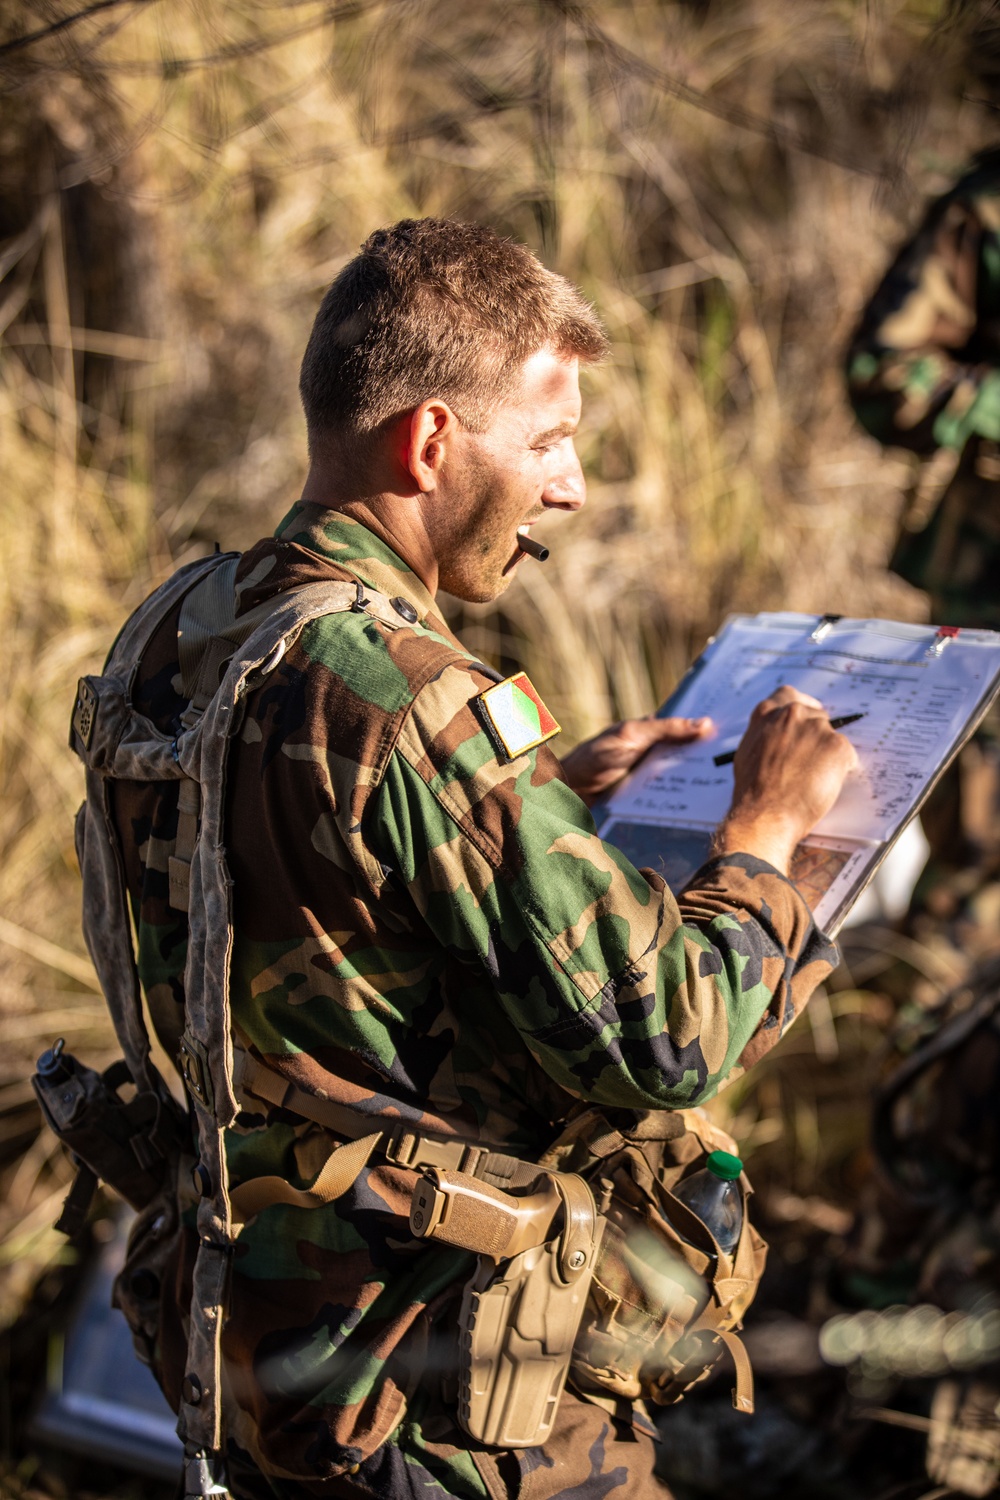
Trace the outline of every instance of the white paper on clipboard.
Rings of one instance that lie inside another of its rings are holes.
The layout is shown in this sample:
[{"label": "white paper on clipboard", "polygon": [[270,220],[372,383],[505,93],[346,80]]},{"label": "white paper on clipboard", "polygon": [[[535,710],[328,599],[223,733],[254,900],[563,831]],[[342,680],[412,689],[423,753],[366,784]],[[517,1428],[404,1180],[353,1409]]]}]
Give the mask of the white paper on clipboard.
[{"label": "white paper on clipboard", "polygon": [[859,752],[860,770],[849,778],[836,805],[797,852],[792,873],[822,928],[834,933],[893,843],[1000,690],[1000,633],[981,629],[941,635],[934,626],[782,613],[730,617],[659,713],[713,718],[718,732],[712,740],[651,752],[599,810],[599,832],[639,866],[656,868],[677,891],[707,857],[711,833],[729,809],[733,787],[732,765],[716,766],[714,757],[737,747],[755,705],[785,683],[818,698],[832,718],[855,714],[865,715],[844,729]]}]

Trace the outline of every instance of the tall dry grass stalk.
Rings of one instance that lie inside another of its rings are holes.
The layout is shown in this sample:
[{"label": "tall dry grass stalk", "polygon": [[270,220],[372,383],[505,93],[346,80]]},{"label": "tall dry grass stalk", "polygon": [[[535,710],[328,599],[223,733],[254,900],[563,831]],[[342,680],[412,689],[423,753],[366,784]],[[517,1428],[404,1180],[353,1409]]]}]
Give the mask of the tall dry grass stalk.
[{"label": "tall dry grass stalk", "polygon": [[[0,34],[0,360],[0,640],[0,769],[1,1119],[15,1138],[30,1059],[52,1033],[97,1054],[111,1042],[79,938],[71,823],[82,777],[64,742],[75,677],[95,667],[126,610],[175,563],[212,544],[246,546],[295,498],[304,468],[304,433],[295,396],[296,363],[323,288],[371,228],[409,214],[481,218],[527,241],[593,298],[611,330],[613,360],[587,376],[582,451],[591,486],[585,513],[544,527],[552,562],[525,569],[499,608],[455,610],[474,650],[524,663],[573,740],[618,716],[652,710],[727,610],[783,607],[916,616],[923,601],[884,572],[902,471],[856,431],[840,392],[839,355],[865,295],[925,192],[941,188],[990,129],[966,61],[978,11],[903,0],[874,7],[835,0],[639,3],[478,5],[451,0],[353,0],[348,4],[133,0],[11,51],[11,40],[45,24],[49,8],[8,6]],[[31,1264],[56,1251],[47,1223],[66,1172],[43,1139],[8,1170],[0,1226],[0,1321],[18,1305]]]}]

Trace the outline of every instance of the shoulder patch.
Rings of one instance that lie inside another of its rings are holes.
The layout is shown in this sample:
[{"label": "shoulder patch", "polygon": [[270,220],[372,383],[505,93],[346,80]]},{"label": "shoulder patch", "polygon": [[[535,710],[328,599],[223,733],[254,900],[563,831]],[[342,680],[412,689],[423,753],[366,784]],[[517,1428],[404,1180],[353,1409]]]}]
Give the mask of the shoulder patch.
[{"label": "shoulder patch", "polygon": [[560,732],[560,726],[548,710],[526,675],[522,672],[486,689],[475,700],[484,724],[505,759],[512,760],[532,750]]}]

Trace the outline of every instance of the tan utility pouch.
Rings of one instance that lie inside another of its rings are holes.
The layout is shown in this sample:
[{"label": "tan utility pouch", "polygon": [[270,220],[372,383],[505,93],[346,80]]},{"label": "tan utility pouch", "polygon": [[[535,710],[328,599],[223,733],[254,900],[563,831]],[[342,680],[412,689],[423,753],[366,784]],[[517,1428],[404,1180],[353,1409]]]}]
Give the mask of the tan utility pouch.
[{"label": "tan utility pouch", "polygon": [[749,1222],[747,1207],[751,1189],[745,1175],[739,1179],[744,1211],[741,1238],[732,1257],[722,1253],[704,1224],[671,1191],[685,1177],[700,1169],[712,1150],[735,1151],[735,1143],[698,1109],[642,1114],[628,1130],[612,1125],[595,1110],[582,1115],[544,1158],[544,1163],[578,1171],[590,1182],[606,1226],[572,1360],[571,1379],[580,1390],[671,1405],[708,1372],[727,1348],[737,1371],[732,1401],[737,1410],[753,1412],[753,1382],[749,1359],[736,1331],[756,1292],[765,1265],[766,1245]]},{"label": "tan utility pouch", "polygon": [[604,1227],[587,1184],[577,1175],[542,1173],[528,1194],[507,1194],[464,1173],[435,1171],[419,1181],[413,1195],[409,1225],[415,1234],[480,1252],[475,1274],[465,1287],[460,1315],[459,1424],[472,1438],[491,1446],[514,1448],[544,1444],[555,1420]]},{"label": "tan utility pouch", "polygon": [[671,1404],[707,1374],[727,1349],[735,1366],[734,1408],[753,1412],[753,1381],[749,1358],[736,1332],[763,1274],[767,1246],[748,1220],[749,1182],[740,1177],[744,1225],[734,1254],[724,1255],[701,1219],[671,1192],[682,1179],[701,1169],[712,1150],[736,1151],[735,1142],[698,1110],[630,1114],[628,1127],[611,1123],[596,1109],[582,1113],[544,1157],[530,1192],[507,1194],[465,1172],[433,1171],[418,1181],[410,1204],[412,1233],[478,1252],[477,1271],[465,1288],[460,1316],[460,1425],[477,1441],[504,1448],[542,1445],[550,1432],[567,1378],[590,1396]]}]

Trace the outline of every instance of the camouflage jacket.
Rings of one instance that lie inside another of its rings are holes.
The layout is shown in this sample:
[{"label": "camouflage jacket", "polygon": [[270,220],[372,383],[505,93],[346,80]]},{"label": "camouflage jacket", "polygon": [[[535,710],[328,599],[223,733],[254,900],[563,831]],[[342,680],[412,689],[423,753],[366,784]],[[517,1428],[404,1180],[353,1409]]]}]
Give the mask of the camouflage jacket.
[{"label": "camouflage jacket", "polygon": [[[545,1148],[580,1099],[622,1110],[673,1108],[706,1100],[776,1042],[836,957],[793,885],[766,863],[740,854],[705,864],[680,899],[597,837],[592,819],[546,745],[508,761],[487,732],[476,701],[497,679],[451,635],[421,581],[372,533],[341,515],[301,504],[241,561],[237,583],[242,611],[296,584],[334,578],[356,579],[397,601],[402,625],[394,631],[361,612],[330,616],[309,625],[249,700],[229,767],[226,841],[234,887],[233,1020],[261,1055],[300,1087],[372,1114],[390,1116],[532,1157]],[[438,1310],[459,1290],[470,1263],[460,1252],[411,1240],[406,1217],[415,1174],[373,1163],[347,1195],[323,1210],[272,1205],[248,1224],[237,1242],[224,1344],[233,1440],[264,1471],[318,1485],[373,1452],[402,1418],[408,1389],[430,1374],[428,1343]],[[172,1051],[182,1025],[185,918],[168,908],[166,864],[176,827],[176,785],[117,784],[115,810],[134,902],[143,983],[158,1032]],[[233,1182],[277,1172],[299,1187],[309,1183],[332,1148],[329,1134],[275,1109],[266,1116],[241,1116],[228,1138]],[[166,729],[181,709],[175,631],[168,620],[145,654],[136,705]],[[183,1372],[177,1309],[163,1324],[163,1379],[170,1395]],[[177,1305],[183,1309],[188,1265],[178,1266]]]},{"label": "camouflage jacket", "polygon": [[948,193],[932,204],[918,233],[904,246],[868,305],[848,355],[848,390],[859,420],[880,442],[909,449],[927,458],[906,515],[891,565],[904,579],[929,592],[935,623],[997,628],[1000,624],[1000,159],[983,161]]}]

